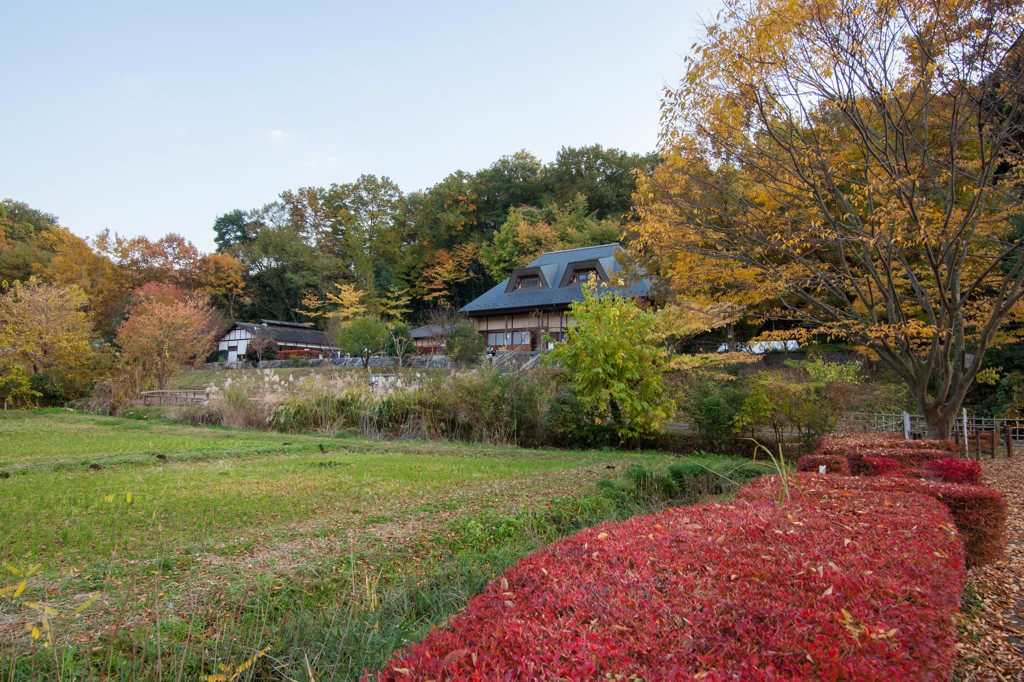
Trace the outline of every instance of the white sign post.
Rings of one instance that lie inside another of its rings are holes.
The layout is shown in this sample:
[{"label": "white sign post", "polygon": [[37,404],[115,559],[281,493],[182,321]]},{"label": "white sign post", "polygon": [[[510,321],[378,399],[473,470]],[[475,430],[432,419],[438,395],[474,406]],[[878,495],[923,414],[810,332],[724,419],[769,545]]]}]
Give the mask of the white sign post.
[{"label": "white sign post", "polygon": [[910,414],[904,410],[903,414],[904,436],[905,440],[910,440],[911,420]]}]

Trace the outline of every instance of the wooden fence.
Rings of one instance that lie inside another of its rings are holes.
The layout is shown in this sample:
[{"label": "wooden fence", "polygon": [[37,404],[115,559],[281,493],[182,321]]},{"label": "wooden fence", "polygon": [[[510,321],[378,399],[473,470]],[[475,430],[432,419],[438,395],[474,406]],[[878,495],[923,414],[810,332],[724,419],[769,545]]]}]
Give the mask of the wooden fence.
[{"label": "wooden fence", "polygon": [[[957,444],[966,443],[967,453],[979,459],[983,453],[995,457],[998,448],[1003,447],[1007,456],[1012,456],[1015,448],[1024,446],[1024,419],[1010,418],[992,418],[969,415],[965,417],[961,415],[953,426],[951,436]],[[927,430],[923,416],[893,413],[844,413],[839,416],[834,431],[841,433],[857,433],[886,432],[905,433],[909,421],[909,434],[911,438],[925,438]]]},{"label": "wooden fence", "polygon": [[141,394],[144,406],[172,406],[201,404],[205,402],[209,399],[209,392],[205,389],[188,389],[186,390],[162,390],[146,391]]}]

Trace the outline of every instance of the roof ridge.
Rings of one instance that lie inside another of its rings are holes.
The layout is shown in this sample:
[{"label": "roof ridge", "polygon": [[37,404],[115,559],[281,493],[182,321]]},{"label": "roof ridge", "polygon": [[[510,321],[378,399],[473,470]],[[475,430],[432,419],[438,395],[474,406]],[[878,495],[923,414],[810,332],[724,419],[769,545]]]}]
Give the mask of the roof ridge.
[{"label": "roof ridge", "polygon": [[539,256],[538,259],[545,256],[553,254],[564,253],[581,250],[601,248],[611,246],[619,246],[621,249],[621,245],[618,241],[609,243],[584,247],[576,247],[571,249],[567,249],[554,251],[548,251]]}]

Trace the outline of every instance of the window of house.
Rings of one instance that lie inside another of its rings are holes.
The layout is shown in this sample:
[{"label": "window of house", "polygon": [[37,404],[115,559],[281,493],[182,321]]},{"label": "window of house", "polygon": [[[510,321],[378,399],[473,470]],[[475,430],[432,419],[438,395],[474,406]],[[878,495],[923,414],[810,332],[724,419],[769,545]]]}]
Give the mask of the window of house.
[{"label": "window of house", "polygon": [[487,345],[492,347],[511,346],[525,346],[531,344],[531,332],[527,331],[507,331],[503,332],[489,332],[487,335]]},{"label": "window of house", "polygon": [[516,290],[523,289],[539,288],[541,285],[540,277],[536,275],[528,275],[524,276],[520,276],[517,280],[515,287]]},{"label": "window of house", "polygon": [[237,352],[238,349],[237,345],[230,345],[226,349],[230,352]]},{"label": "window of house", "polygon": [[583,270],[578,270],[573,272],[569,284],[573,285],[577,284],[581,285],[593,281],[597,279],[597,273],[595,269],[585,269]]},{"label": "window of house", "polygon": [[511,332],[489,332],[487,336],[487,344],[490,346],[503,346],[511,344]]}]

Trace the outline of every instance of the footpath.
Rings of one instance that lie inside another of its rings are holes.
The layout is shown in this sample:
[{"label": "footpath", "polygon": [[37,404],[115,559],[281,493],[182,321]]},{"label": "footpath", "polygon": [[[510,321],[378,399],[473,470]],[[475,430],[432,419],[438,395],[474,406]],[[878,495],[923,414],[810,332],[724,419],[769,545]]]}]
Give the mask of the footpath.
[{"label": "footpath", "polygon": [[957,649],[961,679],[983,681],[1024,680],[1024,456],[1011,459],[990,460],[982,462],[984,484],[1003,493],[1008,504],[1007,551],[1004,560],[969,571],[965,587],[965,615],[959,631]]}]

